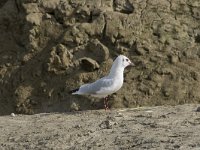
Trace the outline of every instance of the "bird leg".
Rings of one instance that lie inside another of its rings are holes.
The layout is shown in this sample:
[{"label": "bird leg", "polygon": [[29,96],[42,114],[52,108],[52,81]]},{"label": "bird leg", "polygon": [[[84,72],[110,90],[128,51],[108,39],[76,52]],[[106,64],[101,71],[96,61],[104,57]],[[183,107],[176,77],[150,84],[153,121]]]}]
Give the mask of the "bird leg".
[{"label": "bird leg", "polygon": [[108,96],[104,98],[104,106],[105,110],[109,109],[108,104]]}]

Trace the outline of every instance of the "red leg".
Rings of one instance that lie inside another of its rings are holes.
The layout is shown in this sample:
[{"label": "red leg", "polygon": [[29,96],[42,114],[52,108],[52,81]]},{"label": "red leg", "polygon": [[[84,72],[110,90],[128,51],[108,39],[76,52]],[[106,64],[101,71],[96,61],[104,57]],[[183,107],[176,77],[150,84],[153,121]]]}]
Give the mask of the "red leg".
[{"label": "red leg", "polygon": [[107,101],[106,106],[107,106],[106,109],[109,109],[108,104],[108,97],[107,99],[106,103]]},{"label": "red leg", "polygon": [[106,111],[108,108],[108,97],[105,97],[104,100],[104,107]]},{"label": "red leg", "polygon": [[106,111],[106,96],[104,99],[104,108]]}]

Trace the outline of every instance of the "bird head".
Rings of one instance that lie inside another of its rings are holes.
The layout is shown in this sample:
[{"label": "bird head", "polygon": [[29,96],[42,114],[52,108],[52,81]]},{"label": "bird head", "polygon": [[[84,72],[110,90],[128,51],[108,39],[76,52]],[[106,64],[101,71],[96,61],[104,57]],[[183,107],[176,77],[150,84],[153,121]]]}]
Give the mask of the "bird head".
[{"label": "bird head", "polygon": [[120,65],[125,68],[125,67],[130,66],[135,66],[130,60],[130,59],[123,55],[120,55],[116,58],[119,59]]}]

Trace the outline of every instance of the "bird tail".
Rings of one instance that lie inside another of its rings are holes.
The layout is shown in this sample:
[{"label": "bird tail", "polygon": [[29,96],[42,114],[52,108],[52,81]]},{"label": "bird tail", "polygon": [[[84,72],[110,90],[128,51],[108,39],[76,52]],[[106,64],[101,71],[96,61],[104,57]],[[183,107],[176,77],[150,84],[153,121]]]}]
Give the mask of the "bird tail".
[{"label": "bird tail", "polygon": [[69,94],[76,94],[77,91],[79,91],[79,88],[75,89],[74,89],[70,91],[69,90]]}]

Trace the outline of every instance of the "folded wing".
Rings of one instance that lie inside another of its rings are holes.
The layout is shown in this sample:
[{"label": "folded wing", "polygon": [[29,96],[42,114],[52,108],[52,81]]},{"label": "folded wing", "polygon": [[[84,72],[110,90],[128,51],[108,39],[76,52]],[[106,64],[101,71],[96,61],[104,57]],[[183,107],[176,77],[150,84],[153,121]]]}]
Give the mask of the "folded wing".
[{"label": "folded wing", "polygon": [[112,85],[113,83],[113,79],[107,78],[102,78],[98,80],[97,81],[90,84],[85,84],[81,86],[77,92],[76,92],[72,94],[88,95],[98,94],[101,95],[101,94],[103,95],[110,94]]}]

